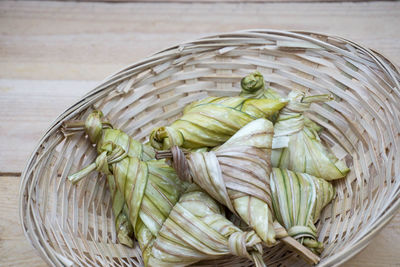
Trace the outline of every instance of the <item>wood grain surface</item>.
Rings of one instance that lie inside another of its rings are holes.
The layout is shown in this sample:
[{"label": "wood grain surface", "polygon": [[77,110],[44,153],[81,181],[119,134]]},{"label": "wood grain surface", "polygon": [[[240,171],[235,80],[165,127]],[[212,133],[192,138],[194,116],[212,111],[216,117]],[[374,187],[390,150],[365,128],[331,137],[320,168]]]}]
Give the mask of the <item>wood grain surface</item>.
[{"label": "wood grain surface", "polygon": [[[239,2],[244,3],[285,3],[300,2],[304,3],[311,2],[362,2],[377,1],[375,0],[201,0],[201,2],[212,3],[218,2],[221,3],[235,3]],[[80,2],[104,2],[127,3],[133,3],[154,2],[177,3],[194,3],[199,1],[191,0],[137,0],[80,0]],[[62,0],[65,1],[75,1],[73,0]],[[388,0],[391,1],[397,1],[395,0]],[[58,0],[51,0],[56,1]],[[24,1],[30,1],[26,0]]]},{"label": "wood grain surface", "polygon": [[[328,33],[348,38],[382,52],[395,63],[400,64],[400,2],[322,3],[247,3],[238,0],[233,3],[192,3],[188,1],[172,1],[168,3],[87,3],[65,2],[0,2],[0,218],[0,266],[45,266],[22,233],[18,215],[18,202],[19,176],[29,156],[35,145],[54,119],[68,107],[106,77],[124,66],[162,49],[177,43],[215,33],[253,28],[266,28],[288,30],[304,30]],[[371,243],[367,248],[343,266],[400,266],[400,214],[398,214]]]}]

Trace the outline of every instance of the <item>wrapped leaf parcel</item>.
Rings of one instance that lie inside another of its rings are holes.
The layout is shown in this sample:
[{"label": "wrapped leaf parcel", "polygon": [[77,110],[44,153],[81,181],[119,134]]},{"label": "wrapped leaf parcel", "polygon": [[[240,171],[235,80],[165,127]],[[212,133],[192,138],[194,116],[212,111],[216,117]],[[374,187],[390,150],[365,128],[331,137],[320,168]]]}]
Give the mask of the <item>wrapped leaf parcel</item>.
[{"label": "wrapped leaf parcel", "polygon": [[[138,241],[143,254],[145,266],[186,266],[201,260],[218,258],[223,255],[232,254],[248,258],[254,261],[257,266],[263,266],[261,239],[252,231],[243,232],[223,216],[223,209],[210,196],[195,185],[190,185],[179,180],[175,171],[162,160],[153,160],[143,161],[138,157],[145,150],[141,144],[128,137],[123,143],[117,139],[107,138],[109,129],[103,130],[101,117],[97,112],[87,118],[86,131],[92,141],[97,142],[99,155],[95,162],[76,174],[69,176],[70,181],[76,182],[95,169],[104,173],[112,179],[113,188],[119,193],[126,204],[127,213],[135,236]],[[119,138],[127,137],[120,131]],[[65,129],[71,131],[71,127]],[[136,151],[133,155],[130,151]]]},{"label": "wrapped leaf parcel", "polygon": [[297,172],[306,173],[329,181],[344,177],[350,171],[344,161],[338,160],[334,154],[323,144],[318,134],[318,129],[316,125],[305,117],[303,113],[308,110],[312,102],[324,102],[330,100],[330,95],[325,95],[305,96],[300,92],[294,91],[289,94],[289,103],[280,113],[274,126],[274,135],[272,157],[272,166],[291,170]]},{"label": "wrapped leaf parcel", "polygon": [[[143,145],[131,138],[125,133],[117,129],[112,129],[111,124],[103,120],[103,114],[99,111],[94,111],[89,115],[85,121],[69,121],[63,124],[63,129],[64,135],[68,136],[77,133],[86,132],[91,142],[97,144],[97,150],[100,155],[98,160],[108,157],[108,161],[117,160],[125,155],[124,151],[128,151],[127,155],[134,157],[138,157],[143,160],[148,160],[154,158],[154,151],[151,146]],[[123,193],[118,188],[115,178],[113,174],[104,169],[104,171],[107,175],[108,186],[112,197],[112,209],[115,219],[115,224],[118,240],[123,244],[133,248],[133,228],[129,220],[127,207],[125,201]],[[72,182],[75,183],[99,166],[99,164],[93,163],[78,173],[70,177]],[[117,145],[122,148],[118,151],[114,150],[114,154],[107,154],[112,148],[113,144]]]},{"label": "wrapped leaf parcel", "polygon": [[[318,134],[322,128],[303,114],[308,110],[312,102],[324,102],[332,100],[330,95],[323,95],[305,96],[303,92],[293,91],[288,96],[289,104],[280,111],[277,119],[274,119],[274,134],[272,158],[272,164],[274,167],[285,168],[293,171],[305,173],[328,180],[332,180],[342,178],[347,174],[349,170],[344,162],[337,159],[335,155],[329,151],[320,139]],[[257,71],[248,75],[241,80],[242,91],[240,95],[244,97],[264,99],[281,99],[280,95],[271,89],[265,88],[265,83],[263,75]]]},{"label": "wrapped leaf parcel", "polygon": [[[251,122],[242,128],[221,146],[210,152],[190,152],[186,156],[190,172],[184,172],[184,170],[178,170],[178,174],[185,173],[186,175],[180,175],[181,179],[193,181],[206,191],[215,199],[227,207],[251,227],[252,227],[265,243],[270,246],[275,245],[275,231],[273,225],[273,216],[271,212],[272,207],[269,180],[271,170],[270,157],[273,134],[273,126],[271,122],[265,119],[258,119]],[[179,160],[174,157],[174,161]]]},{"label": "wrapped leaf parcel", "polygon": [[273,208],[275,217],[288,231],[289,235],[297,239],[313,251],[318,254],[322,252],[323,244],[317,241],[318,239],[315,224],[319,217],[322,209],[331,201],[334,195],[334,189],[330,183],[322,179],[303,173],[298,173],[283,169],[273,168],[270,181],[271,187]]},{"label": "wrapped leaf parcel", "polygon": [[150,142],[153,147],[157,149],[169,149],[173,146],[178,146],[183,148],[192,149],[207,147],[214,147],[222,144],[227,140],[241,128],[253,120],[260,118],[268,118],[284,107],[287,103],[281,100],[261,99],[248,99],[244,97],[208,97],[208,98],[195,102],[186,107],[182,117],[175,121],[170,126],[160,127],[153,130],[150,136]]}]

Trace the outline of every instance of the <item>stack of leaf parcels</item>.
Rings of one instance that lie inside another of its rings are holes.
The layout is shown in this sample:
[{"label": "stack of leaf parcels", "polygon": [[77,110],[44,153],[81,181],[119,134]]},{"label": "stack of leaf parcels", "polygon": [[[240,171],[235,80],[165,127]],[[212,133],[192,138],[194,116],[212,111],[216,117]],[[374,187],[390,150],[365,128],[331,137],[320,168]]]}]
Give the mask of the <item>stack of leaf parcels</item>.
[{"label": "stack of leaf parcels", "polygon": [[78,172],[68,177],[71,182],[76,183],[95,169],[107,175],[110,192],[112,193],[112,207],[115,218],[116,228],[119,241],[124,244],[133,247],[133,236],[138,242],[143,254],[143,259],[146,266],[186,266],[202,260],[213,259],[229,254],[245,257],[253,260],[256,266],[264,266],[262,259],[262,241],[254,231],[242,231],[224,216],[224,210],[218,203],[196,185],[183,182],[179,180],[175,171],[162,160],[150,159],[154,154],[151,147],[142,144],[134,140],[121,131],[110,128],[110,124],[102,122],[102,113],[95,111],[89,115],[85,122],[67,122],[64,126],[64,131],[66,135],[85,130],[91,141],[97,145],[98,155],[95,162]]},{"label": "stack of leaf parcels", "polygon": [[[319,241],[315,224],[322,210],[334,197],[334,189],[328,181],[344,177],[349,170],[343,161],[339,161],[327,148],[317,134],[321,128],[302,114],[309,108],[311,103],[331,100],[327,95],[307,96],[299,92],[291,92],[286,100],[270,89],[266,89],[262,75],[257,72],[242,78],[242,93],[235,97],[211,97],[192,103],[185,108],[182,117],[170,125],[154,129],[151,133],[147,144],[141,144],[120,130],[112,128],[111,124],[105,121],[101,112],[95,111],[88,116],[85,121],[69,121],[64,124],[63,131],[66,136],[84,131],[92,143],[96,144],[98,155],[95,162],[68,177],[74,184],[95,170],[106,175],[111,196],[117,236],[120,243],[133,247],[136,238],[142,252],[145,266],[186,266],[204,260],[215,259],[229,254],[247,258],[253,261],[256,266],[265,266],[262,257],[262,245],[274,246],[280,239],[302,253],[306,250],[302,244],[318,255],[324,247]],[[238,227],[225,217],[225,207],[240,218],[246,227]],[[172,162],[157,158],[161,158],[172,158]]]}]

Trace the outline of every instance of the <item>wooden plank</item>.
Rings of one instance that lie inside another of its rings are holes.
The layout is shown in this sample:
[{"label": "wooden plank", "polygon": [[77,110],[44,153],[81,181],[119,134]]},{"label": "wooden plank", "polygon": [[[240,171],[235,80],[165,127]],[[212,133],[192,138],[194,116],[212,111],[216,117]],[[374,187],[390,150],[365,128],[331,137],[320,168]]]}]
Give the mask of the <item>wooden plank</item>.
[{"label": "wooden plank", "polygon": [[[256,2],[263,3],[285,3],[300,2],[304,3],[315,2],[364,2],[377,1],[375,0],[202,0],[202,2],[213,3],[252,3]],[[170,3],[195,3],[195,0],[79,0],[82,2],[103,2],[126,3],[141,3],[145,2]],[[65,1],[75,1],[73,0],[62,0]],[[48,0],[39,0],[42,1],[50,1]],[[58,0],[49,0],[52,1],[60,1]],[[395,0],[386,0],[389,1],[397,1]],[[23,0],[26,1],[32,1],[30,0]]]},{"label": "wooden plank", "polygon": [[[34,249],[25,238],[22,231],[17,210],[19,209],[18,198],[18,194],[20,179],[19,177],[0,176],[0,216],[3,220],[0,220],[0,266],[24,266],[28,264],[32,267],[46,266],[43,260],[39,257]],[[372,242],[367,248],[358,255],[342,266],[345,267],[373,267],[378,266],[383,267],[396,266],[396,263],[400,263],[400,245],[398,241],[400,238],[400,212],[394,218]]]},{"label": "wooden plank", "polygon": [[28,266],[33,267],[46,266],[44,261],[39,256],[36,251],[25,237],[23,234],[18,211],[19,207],[18,203],[19,194],[18,194],[20,178],[14,177],[6,177],[2,176],[0,179],[0,227],[0,266]]},{"label": "wooden plank", "polygon": [[400,62],[400,32],[396,27],[400,22],[400,2],[336,3],[244,3],[127,3],[123,4],[60,2],[0,2],[0,33],[0,78],[13,79],[40,79],[100,80],[122,67],[166,47],[185,41],[214,33],[253,28],[262,28],[304,30],[329,33],[345,37],[382,51],[395,61]]},{"label": "wooden plank", "polygon": [[[65,109],[93,86],[95,82],[85,82],[85,80],[99,81],[124,66],[165,47],[214,32],[229,31],[246,28],[306,29],[333,33],[354,39],[381,50],[396,62],[400,62],[400,33],[394,25],[398,25],[400,21],[400,3],[384,3],[286,4],[174,4],[137,3],[123,4],[40,2],[0,2],[0,9],[0,87],[0,115],[2,119],[0,126],[0,135],[6,138],[4,142],[0,142],[0,173],[17,173],[21,171],[33,148],[52,121]],[[153,15],[148,15],[149,9]]]}]

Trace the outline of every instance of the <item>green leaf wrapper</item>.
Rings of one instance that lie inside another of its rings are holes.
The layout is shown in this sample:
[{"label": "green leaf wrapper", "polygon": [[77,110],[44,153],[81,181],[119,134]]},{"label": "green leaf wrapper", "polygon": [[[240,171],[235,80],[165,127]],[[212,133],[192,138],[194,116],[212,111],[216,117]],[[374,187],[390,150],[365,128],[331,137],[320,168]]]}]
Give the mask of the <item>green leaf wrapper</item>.
[{"label": "green leaf wrapper", "polygon": [[[273,221],[271,195],[269,181],[269,177],[271,170],[270,157],[273,134],[273,126],[271,122],[265,119],[259,119],[251,122],[242,128],[221,146],[210,152],[192,152],[187,154],[186,157],[190,172],[178,171],[180,178],[186,180],[193,181],[210,194],[215,199],[227,207],[251,227],[252,227],[264,242],[269,246],[275,245],[275,231],[273,225]],[[174,154],[173,161],[179,161]],[[179,168],[186,165],[175,164]],[[174,147],[172,153],[178,148]],[[180,174],[185,172],[185,176]]]},{"label": "green leaf wrapper", "polygon": [[344,177],[349,171],[344,161],[338,160],[334,154],[326,147],[320,139],[318,133],[320,129],[317,125],[308,119],[303,115],[304,111],[308,110],[312,102],[322,102],[330,100],[329,95],[321,95],[306,97],[300,92],[294,91],[289,94],[290,103],[283,109],[282,109],[274,126],[274,135],[272,157],[272,166],[291,170],[297,172],[306,173],[327,180],[334,180]]},{"label": "green leaf wrapper", "polygon": [[150,142],[153,147],[157,149],[169,149],[173,146],[178,146],[183,148],[192,149],[206,147],[214,147],[222,144],[227,140],[241,128],[253,120],[260,118],[268,118],[284,107],[287,102],[281,100],[261,99],[248,99],[244,97],[210,97],[191,104],[185,108],[183,116],[171,124],[170,126],[160,127],[153,130],[150,136]]},{"label": "green leaf wrapper", "polygon": [[318,219],[322,210],[332,199],[334,195],[334,190],[331,184],[324,180],[305,173],[298,173],[283,169],[273,168],[271,175],[271,182],[272,200],[274,209],[274,213],[278,221],[288,230],[288,234],[297,239],[316,253],[321,253],[323,247],[322,243],[318,242],[317,233],[314,224]]},{"label": "green leaf wrapper", "polygon": [[[134,157],[138,157],[144,160],[148,160],[154,158],[154,149],[148,145],[143,145],[130,137],[123,132],[117,129],[113,129],[111,124],[103,120],[103,114],[99,111],[93,111],[84,122],[80,121],[66,121],[63,126],[63,131],[66,136],[85,131],[88,135],[91,142],[97,145],[98,154],[103,154],[103,159],[108,151],[112,150],[114,144],[115,144],[121,147],[123,151],[128,151],[127,155]],[[129,220],[129,219],[123,193],[118,188],[114,175],[107,171],[107,167],[103,171],[107,176],[108,185],[112,198],[112,209],[115,219],[115,224],[117,235],[119,242],[130,247],[134,246],[133,237],[133,228]],[[99,166],[100,163],[89,165],[88,167],[71,177],[73,183],[77,182]]]},{"label": "green leaf wrapper", "polygon": [[273,90],[269,88],[265,88],[265,83],[264,78],[260,72],[256,71],[256,72],[250,74],[245,77],[241,80],[241,84],[242,90],[240,94],[240,96],[249,98],[260,99],[264,99],[281,100],[282,98],[278,93]]},{"label": "green leaf wrapper", "polygon": [[151,245],[146,253],[145,262],[149,266],[186,266],[202,260],[214,259],[227,254],[236,255],[250,259],[259,267],[265,266],[261,256],[262,252],[261,239],[252,231],[248,231],[244,232],[234,225],[222,215],[222,211],[220,205],[206,193],[193,183],[181,197],[179,201],[174,207],[159,232],[157,237]]}]

